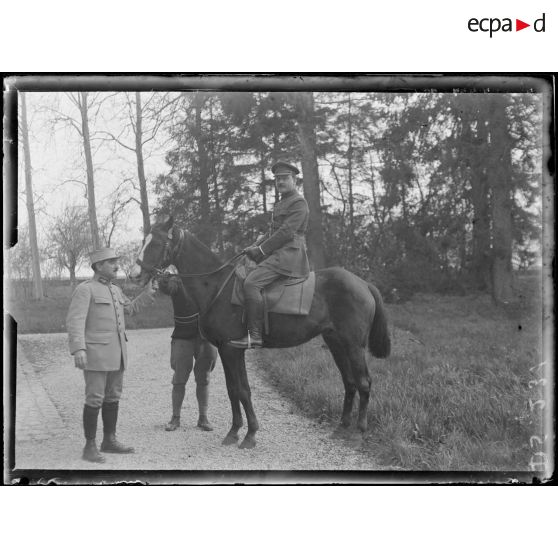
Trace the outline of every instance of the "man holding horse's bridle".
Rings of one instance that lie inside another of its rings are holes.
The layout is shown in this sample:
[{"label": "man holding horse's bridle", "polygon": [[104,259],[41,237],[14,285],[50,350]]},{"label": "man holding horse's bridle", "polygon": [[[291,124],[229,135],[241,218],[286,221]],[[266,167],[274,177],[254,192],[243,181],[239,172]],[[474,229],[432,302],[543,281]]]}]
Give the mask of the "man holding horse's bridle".
[{"label": "man holding horse's bridle", "polygon": [[248,332],[243,338],[229,341],[232,346],[243,349],[262,347],[263,305],[262,290],[278,278],[306,278],[309,274],[309,266],[304,235],[308,227],[309,209],[306,201],[296,188],[299,171],[297,167],[285,161],[277,161],[271,169],[275,177],[276,186],[281,198],[274,206],[272,220],[269,232],[254,245],[243,250],[247,256],[259,264],[245,279],[244,288]]},{"label": "man holding horse's bridle", "polygon": [[70,352],[74,357],[75,366],[83,370],[85,385],[85,402],[83,410],[83,425],[86,442],[82,455],[83,459],[92,462],[102,463],[106,460],[98,451],[96,443],[97,422],[100,410],[102,415],[104,436],[101,446],[101,452],[118,453],[133,453],[134,449],[119,442],[116,438],[116,430],[124,371],[127,365],[126,335],[125,330],[124,314],[134,314],[147,304],[153,301],[151,281],[142,293],[132,301],[127,298],[119,287],[113,283],[118,271],[118,256],[113,248],[105,247],[90,253],[91,266],[94,271],[94,277],[78,285],[73,294],[66,320]]}]

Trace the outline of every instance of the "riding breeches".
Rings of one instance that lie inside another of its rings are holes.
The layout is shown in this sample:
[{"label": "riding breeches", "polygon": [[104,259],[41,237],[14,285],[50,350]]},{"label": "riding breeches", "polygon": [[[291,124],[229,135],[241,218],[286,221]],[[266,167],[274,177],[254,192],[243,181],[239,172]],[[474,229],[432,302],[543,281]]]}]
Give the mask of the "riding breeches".
[{"label": "riding breeches", "polygon": [[85,388],[85,404],[96,409],[102,407],[104,401],[106,403],[118,402],[121,396],[123,384],[123,379],[124,369],[117,371],[98,371],[84,370]]},{"label": "riding breeches", "polygon": [[217,358],[217,349],[210,343],[198,336],[189,339],[173,338],[171,341],[171,367],[174,372],[172,380],[172,384],[186,384],[193,367],[195,379],[197,385],[204,386],[209,384],[209,374],[214,369]]},{"label": "riding breeches", "polygon": [[249,273],[244,282],[243,286],[245,297],[252,300],[261,300],[261,291],[268,285],[281,277],[286,277],[286,276],[265,266],[259,266]]}]

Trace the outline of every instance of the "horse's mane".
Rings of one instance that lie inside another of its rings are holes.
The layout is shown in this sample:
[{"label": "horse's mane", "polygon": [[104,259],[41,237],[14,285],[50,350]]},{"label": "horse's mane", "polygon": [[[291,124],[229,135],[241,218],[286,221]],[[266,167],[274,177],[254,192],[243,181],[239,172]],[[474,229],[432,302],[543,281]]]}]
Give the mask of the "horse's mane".
[{"label": "horse's mane", "polygon": [[[210,249],[187,230],[183,228],[184,238],[182,244],[182,254],[178,254],[184,258],[184,262],[190,271],[200,272],[211,271],[219,267],[222,263],[217,255],[213,253]],[[173,230],[173,235],[180,232]],[[187,258],[184,257],[187,253]]]}]

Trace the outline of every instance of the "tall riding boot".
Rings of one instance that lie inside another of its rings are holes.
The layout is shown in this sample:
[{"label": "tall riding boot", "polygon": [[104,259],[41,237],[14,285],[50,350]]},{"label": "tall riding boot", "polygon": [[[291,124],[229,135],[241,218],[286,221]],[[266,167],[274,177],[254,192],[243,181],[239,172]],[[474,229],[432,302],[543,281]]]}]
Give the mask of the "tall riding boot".
[{"label": "tall riding boot", "polygon": [[105,457],[100,454],[96,445],[96,436],[99,408],[92,407],[88,405],[84,405],[83,414],[83,421],[84,433],[86,440],[86,444],[83,450],[82,459],[89,461],[99,463],[105,462]]},{"label": "tall riding boot", "polygon": [[209,385],[207,384],[204,385],[196,384],[196,395],[198,403],[199,411],[199,417],[197,425],[199,428],[205,431],[212,431],[213,428],[208,419],[207,414],[208,407]]},{"label": "tall riding boot", "polygon": [[185,394],[185,384],[173,384],[171,399],[172,399],[172,408],[173,410],[171,419],[165,427],[165,431],[173,431],[180,427],[180,420],[181,410]]},{"label": "tall riding boot", "polygon": [[118,417],[119,401],[113,402],[104,402],[102,408],[102,412],[104,436],[101,446],[100,451],[112,453],[134,453],[134,448],[123,444],[117,441],[115,436],[117,419]]},{"label": "tall riding boot", "polygon": [[242,339],[232,340],[228,343],[234,347],[242,349],[260,348],[263,344],[262,338],[263,320],[263,301],[260,295],[260,299],[255,299],[249,298],[245,300],[246,306],[248,332]]}]

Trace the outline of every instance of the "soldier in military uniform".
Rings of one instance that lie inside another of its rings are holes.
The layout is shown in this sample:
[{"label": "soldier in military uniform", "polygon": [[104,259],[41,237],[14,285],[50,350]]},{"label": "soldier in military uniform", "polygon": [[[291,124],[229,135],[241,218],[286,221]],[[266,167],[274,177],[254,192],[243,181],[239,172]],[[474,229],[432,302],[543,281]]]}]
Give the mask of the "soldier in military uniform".
[{"label": "soldier in military uniform", "polygon": [[85,403],[83,411],[83,425],[86,442],[83,452],[83,459],[101,463],[106,460],[99,452],[96,445],[96,436],[98,416],[100,409],[102,414],[104,437],[100,448],[102,452],[123,453],[133,453],[134,449],[119,442],[115,435],[124,371],[127,365],[126,335],[125,330],[124,313],[133,314],[149,301],[153,302],[151,282],[147,287],[134,301],[130,301],[118,286],[112,283],[118,271],[118,256],[113,248],[105,247],[90,253],[91,266],[94,271],[94,277],[78,285],[73,294],[66,320],[70,352],[74,357],[75,366],[83,370],[85,382]]},{"label": "soldier in military uniform", "polygon": [[309,273],[309,266],[304,235],[308,226],[309,210],[306,200],[296,191],[296,176],[300,171],[293,165],[284,161],[277,161],[271,169],[275,177],[277,189],[281,196],[280,200],[274,207],[270,231],[253,246],[248,247],[244,252],[259,265],[245,278],[244,289],[248,331],[244,337],[229,342],[232,346],[245,349],[262,347],[263,306],[262,289],[280,277],[305,278]]}]

